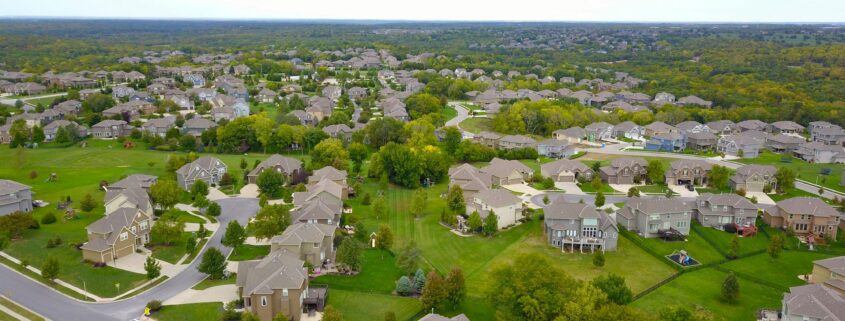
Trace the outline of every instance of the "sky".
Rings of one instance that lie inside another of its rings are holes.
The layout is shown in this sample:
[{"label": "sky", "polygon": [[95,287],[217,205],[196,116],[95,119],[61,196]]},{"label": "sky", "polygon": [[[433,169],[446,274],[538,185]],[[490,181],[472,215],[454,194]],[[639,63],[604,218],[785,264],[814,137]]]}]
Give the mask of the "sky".
[{"label": "sky", "polygon": [[845,0],[512,0],[508,1],[496,0],[441,0],[403,1],[391,0],[320,0],[314,1],[294,0],[29,0],[1,0],[15,3],[3,7],[0,17],[130,18],[157,19],[224,19],[228,20],[269,19],[437,20],[452,21],[580,21],[669,22],[845,22]]}]

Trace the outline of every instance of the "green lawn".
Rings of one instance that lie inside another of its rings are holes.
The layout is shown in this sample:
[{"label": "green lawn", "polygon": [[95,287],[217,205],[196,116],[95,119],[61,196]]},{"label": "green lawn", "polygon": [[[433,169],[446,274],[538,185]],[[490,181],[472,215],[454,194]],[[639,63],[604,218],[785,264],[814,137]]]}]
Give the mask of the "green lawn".
[{"label": "green lawn", "polygon": [[279,112],[279,108],[272,103],[259,103],[257,106],[250,104],[250,112],[255,113],[263,112],[267,113],[268,119],[275,120]]},{"label": "green lawn", "polygon": [[[845,187],[840,186],[842,171],[845,165],[841,164],[822,164],[808,163],[788,155],[792,162],[786,163],[780,161],[784,155],[773,153],[764,149],[760,154],[758,158],[750,159],[742,159],[737,161],[746,164],[759,164],[772,165],[779,168],[782,167],[788,168],[793,170],[798,174],[798,178],[813,183],[823,186],[828,189],[845,192]],[[831,168],[831,175],[821,175],[822,168]]]},{"label": "green lawn", "polygon": [[678,306],[691,307],[697,304],[704,306],[715,315],[725,320],[754,320],[756,310],[763,308],[779,308],[783,292],[739,278],[740,290],[740,299],[735,303],[725,302],[721,297],[721,285],[727,274],[711,268],[684,274],[653,292],[632,303],[631,306],[651,312],[656,312],[667,306]]},{"label": "green lawn", "polygon": [[41,98],[37,98],[25,100],[25,102],[30,104],[34,106],[38,106],[40,104],[45,108],[49,108],[50,106],[58,97],[45,97]]},{"label": "green lawn", "polygon": [[447,121],[457,117],[458,113],[456,109],[453,107],[448,105],[443,107],[441,111],[445,117],[446,122]]},{"label": "green lawn", "polygon": [[[699,237],[708,239],[715,243],[719,248],[724,249],[727,253],[733,238],[733,234],[726,232],[703,226],[696,222],[692,224],[694,234]],[[768,247],[769,239],[764,234],[758,233],[757,235],[749,237],[742,237],[738,238],[740,244],[738,253],[740,256],[755,252],[763,251]]]},{"label": "green lawn", "polygon": [[[347,321],[366,321],[383,320],[386,312],[390,311],[395,313],[397,320],[407,320],[422,310],[421,301],[415,298],[408,298],[384,294],[368,293],[353,291],[349,291],[330,288],[328,296],[328,304],[336,308],[343,315],[343,319]],[[204,320],[218,320],[216,319],[201,319]]]},{"label": "green lawn", "polygon": [[478,117],[470,118],[463,121],[458,125],[465,130],[472,133],[478,133],[484,131],[492,131],[492,121],[490,118]]},{"label": "green lawn", "polygon": [[190,223],[195,223],[197,224],[204,223],[202,224],[209,223],[201,217],[181,210],[173,209],[168,212],[175,215],[176,220],[181,222]]},{"label": "green lawn", "polygon": [[225,279],[213,280],[209,279],[205,279],[199,283],[193,286],[192,289],[197,290],[204,290],[213,287],[222,285],[235,284],[237,275],[233,273],[229,278]]},{"label": "green lawn", "polygon": [[183,232],[181,239],[177,242],[171,245],[157,245],[147,246],[152,248],[152,256],[157,259],[165,261],[172,264],[176,264],[186,253],[186,245],[187,239],[193,234],[189,232]]},{"label": "green lawn", "polygon": [[245,244],[237,247],[235,249],[229,257],[228,260],[231,261],[245,261],[257,259],[266,256],[270,251],[270,245],[249,245]]},{"label": "green lawn", "polygon": [[396,267],[393,255],[374,249],[368,249],[363,251],[363,267],[361,272],[354,276],[328,275],[319,276],[312,281],[312,284],[327,284],[332,289],[338,289],[362,292],[368,292],[386,294],[391,294],[395,288],[395,282],[404,274]]},{"label": "green lawn", "polygon": [[171,305],[162,307],[162,309],[151,316],[159,321],[176,321],[199,320],[221,320],[223,309],[222,303],[197,303],[195,304]]},{"label": "green lawn", "polygon": [[735,271],[758,277],[785,287],[789,287],[801,285],[806,283],[798,278],[799,275],[812,273],[812,261],[829,258],[834,255],[824,253],[800,251],[784,251],[779,259],[773,260],[765,253],[731,261],[722,265],[722,267]]},{"label": "green lawn", "polygon": [[[4,297],[0,297],[0,305],[1,305],[28,319],[31,321],[43,321],[45,319],[33,313],[29,310],[24,308],[16,303],[9,300]],[[15,320],[10,318],[9,320]],[[6,320],[8,319],[1,319]]]},{"label": "green lawn", "polygon": [[584,182],[586,183],[581,183],[579,187],[580,187],[583,192],[588,193],[596,193],[599,191],[603,192],[605,195],[610,194],[616,194],[620,193],[609,186],[608,184],[602,183],[601,188],[598,190],[595,189],[590,182]]},{"label": "green lawn", "polygon": [[664,241],[658,238],[639,238],[644,245],[652,249],[657,253],[664,256],[680,250],[686,250],[692,258],[702,263],[711,263],[720,261],[726,258],[711,246],[700,236],[693,233],[688,236],[687,241]]},{"label": "green lawn", "polygon": [[665,195],[667,190],[669,190],[667,186],[662,184],[660,185],[647,185],[639,186],[637,187],[641,193],[656,194]]}]

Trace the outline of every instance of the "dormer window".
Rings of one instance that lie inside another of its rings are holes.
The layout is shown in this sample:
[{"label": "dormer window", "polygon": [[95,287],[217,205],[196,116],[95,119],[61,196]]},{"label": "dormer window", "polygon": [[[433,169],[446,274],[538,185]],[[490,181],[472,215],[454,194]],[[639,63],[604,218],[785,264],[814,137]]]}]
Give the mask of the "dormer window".
[{"label": "dormer window", "polygon": [[282,294],[285,298],[286,297],[290,294],[289,293],[287,288],[283,288],[282,290]]},{"label": "dormer window", "polygon": [[[266,296],[262,296],[261,299],[261,306],[267,306],[268,302],[268,301]],[[287,290],[286,288],[285,291]]]}]

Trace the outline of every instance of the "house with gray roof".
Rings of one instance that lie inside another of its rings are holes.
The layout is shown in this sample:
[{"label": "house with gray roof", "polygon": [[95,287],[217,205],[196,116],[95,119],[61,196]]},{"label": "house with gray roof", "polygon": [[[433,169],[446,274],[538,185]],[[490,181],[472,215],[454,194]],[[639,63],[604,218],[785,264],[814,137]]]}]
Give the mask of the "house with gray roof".
[{"label": "house with gray roof", "polygon": [[800,145],[806,142],[805,139],[791,135],[781,134],[772,134],[768,136],[767,135],[766,140],[765,147],[774,153],[778,153],[790,155],[791,154],[798,149]]},{"label": "house with gray roof", "polygon": [[725,136],[730,135],[737,134],[741,131],[735,122],[728,120],[719,120],[715,121],[709,122],[705,124],[714,134],[721,136]]},{"label": "house with gray roof", "polygon": [[676,106],[699,106],[709,108],[713,107],[713,102],[705,100],[699,97],[692,95],[686,96],[678,99],[675,103]]},{"label": "house with gray roof", "polygon": [[825,164],[836,163],[845,163],[845,148],[839,145],[828,145],[822,142],[815,141],[813,142],[806,142],[799,145],[798,149],[794,151],[794,155],[798,158],[811,163]]},{"label": "house with gray roof", "polygon": [[719,194],[703,193],[697,197],[694,212],[696,220],[704,226],[722,229],[726,224],[735,224],[739,226],[754,226],[756,221],[757,213],[757,207],[746,198],[736,194]]},{"label": "house with gray roof", "polygon": [[765,190],[767,186],[772,190],[777,189],[777,180],[775,176],[777,170],[774,166],[768,165],[745,165],[735,170],[735,175],[730,177],[729,182],[731,189],[736,190],[744,190],[750,192],[761,192]]},{"label": "house with gray roof", "polygon": [[481,191],[473,195],[470,202],[466,203],[466,212],[468,215],[474,212],[478,212],[482,219],[486,219],[488,215],[492,214],[496,215],[499,230],[509,226],[513,225],[523,217],[524,206],[521,199],[505,189],[496,188]]},{"label": "house with gray roof", "polygon": [[91,135],[96,138],[106,139],[115,138],[123,136],[128,135],[132,128],[126,121],[120,120],[116,120],[106,119],[92,126],[90,130]]},{"label": "house with gray roof", "polygon": [[283,175],[287,184],[292,185],[299,183],[305,179],[305,171],[301,160],[277,154],[274,154],[269,157],[257,165],[247,176],[249,184],[256,184],[259,175],[265,170],[274,170]]},{"label": "house with gray roof", "polygon": [[631,121],[625,121],[614,126],[612,130],[612,136],[617,139],[621,138],[625,138],[633,140],[643,140],[645,135],[645,128]]},{"label": "house with gray roof", "polygon": [[350,142],[352,137],[353,132],[354,132],[352,128],[345,124],[336,124],[334,125],[330,125],[323,128],[322,131],[329,135],[330,137],[339,139],[344,142]]},{"label": "house with gray roof", "polygon": [[535,147],[536,141],[532,138],[522,135],[508,135],[501,137],[498,141],[498,149],[509,150],[514,149],[531,148]]},{"label": "house with gray roof", "polygon": [[176,171],[178,185],[185,190],[189,190],[191,186],[195,181],[200,180],[204,181],[210,186],[217,186],[219,183],[223,175],[227,173],[228,168],[226,164],[218,158],[207,156],[203,156],[192,162],[184,165]]},{"label": "house with gray roof", "polygon": [[672,162],[670,168],[666,170],[665,177],[667,185],[693,185],[698,186],[703,185],[707,185],[708,178],[708,174],[712,167],[712,164],[704,160],[696,159],[680,159]]},{"label": "house with gray roof", "polygon": [[[244,303],[244,310],[249,311],[263,321],[270,321],[280,312],[294,321],[301,320],[305,304],[317,294],[309,288],[308,270],[304,261],[298,258],[298,254],[285,251],[276,251],[259,260],[245,261],[238,264],[237,280],[235,284]],[[322,298],[324,301],[326,292],[324,290]]]},{"label": "house with gray roof", "polygon": [[782,300],[781,320],[800,320],[841,321],[845,320],[845,298],[842,293],[821,284],[811,284],[801,286],[791,287]]},{"label": "house with gray roof", "polygon": [[553,139],[547,139],[537,143],[536,146],[539,155],[544,156],[551,158],[567,158],[577,153],[577,151],[572,144],[566,141],[559,140]]},{"label": "house with gray roof", "polygon": [[91,262],[108,263],[125,256],[131,255],[150,241],[150,233],[153,223],[151,215],[137,208],[124,207],[108,213],[107,215],[86,227],[88,241],[80,247],[83,259]]},{"label": "house with gray roof", "polygon": [[686,134],[686,147],[690,149],[699,150],[711,150],[715,148],[717,144],[719,138],[715,135],[709,131],[703,131],[699,132],[694,132]]},{"label": "house with gray roof", "polygon": [[106,191],[112,191],[123,190],[133,188],[140,188],[148,192],[150,187],[157,182],[157,176],[146,175],[142,174],[132,174],[120,180],[105,187]]},{"label": "house with gray roof", "polygon": [[645,159],[637,157],[622,157],[611,160],[610,165],[600,167],[599,174],[602,180],[603,181],[609,184],[634,184],[640,182],[644,182],[646,177],[648,163]]},{"label": "house with gray roof", "polygon": [[810,279],[812,283],[822,285],[834,290],[841,295],[845,295],[845,256],[838,256],[814,261],[812,274]]},{"label": "house with gray roof", "polygon": [[476,134],[472,137],[473,142],[481,144],[491,148],[498,148],[499,142],[502,136],[492,132],[487,131],[483,131]]},{"label": "house with gray roof", "polygon": [[586,139],[592,142],[607,141],[613,138],[613,125],[605,122],[596,122],[586,126],[584,129],[586,132]]},{"label": "house with gray roof", "polygon": [[343,201],[346,197],[345,192],[345,187],[329,179],[323,179],[317,183],[306,187],[306,192],[293,192],[293,203],[295,208],[304,206],[309,202],[320,200],[328,204],[333,208],[342,207],[343,205]]},{"label": "house with gray roof", "polygon": [[763,132],[749,131],[736,134],[720,137],[716,143],[716,150],[727,155],[745,158],[757,158],[761,149],[765,147],[765,135],[761,136],[756,136],[750,133],[761,133]]},{"label": "house with gray roof", "polygon": [[696,121],[685,121],[674,125],[683,133],[688,134],[692,133],[711,132],[712,134],[712,129],[706,125],[700,123]]},{"label": "house with gray roof", "polygon": [[332,201],[328,198],[324,197],[318,197],[310,201],[305,202],[300,206],[293,208],[290,212],[292,222],[309,223],[315,223],[339,226],[343,208],[342,203]]},{"label": "house with gray roof", "polygon": [[188,134],[193,136],[198,137],[202,136],[202,133],[206,131],[217,127],[217,123],[202,117],[196,116],[192,118],[187,120],[186,120],[183,126],[182,130],[184,134]]},{"label": "house with gray roof", "polygon": [[663,198],[637,198],[630,200],[620,209],[616,213],[616,219],[619,224],[628,230],[634,232],[643,237],[650,238],[659,236],[661,232],[673,230],[678,232],[683,235],[689,235],[690,229],[690,221],[693,214],[694,204],[685,202],[674,198],[669,199]]},{"label": "house with gray roof", "polygon": [[60,128],[65,128],[73,137],[83,137],[87,136],[88,130],[85,126],[81,126],[74,122],[62,119],[51,122],[42,128],[45,135],[45,141],[49,142],[55,140],[56,137]]},{"label": "house with gray roof", "polygon": [[770,226],[781,229],[791,229],[798,236],[805,237],[811,234],[816,237],[820,237],[828,235],[835,239],[842,214],[834,208],[820,199],[813,197],[795,197],[777,202],[775,206],[766,210],[763,217],[765,222]]},{"label": "house with gray roof", "polygon": [[570,143],[575,144],[580,143],[587,135],[586,131],[583,128],[575,126],[577,127],[571,127],[566,129],[562,129],[556,130],[552,133],[553,138],[559,140],[566,141]]},{"label": "house with gray roof", "polygon": [[799,135],[804,132],[805,128],[799,124],[793,121],[779,121],[768,124],[767,131],[774,135],[780,134],[791,135]]},{"label": "house with gray roof", "polygon": [[655,121],[645,126],[645,137],[652,137],[663,134],[678,133],[682,132],[678,128],[659,121]]},{"label": "house with gray roof", "polygon": [[519,161],[515,160],[506,160],[498,158],[494,158],[489,164],[489,165],[481,169],[481,171],[490,175],[492,184],[495,186],[509,185],[514,184],[521,184],[529,180],[534,171]]},{"label": "house with gray roof", "polygon": [[561,159],[559,160],[541,165],[541,172],[542,176],[551,178],[556,182],[575,182],[581,180],[591,180],[594,174],[592,170],[584,164],[575,160]]},{"label": "house with gray roof", "polygon": [[165,137],[167,133],[171,128],[175,128],[176,116],[167,116],[167,117],[151,119],[147,121],[141,125],[141,129],[145,132],[153,135],[161,137]]},{"label": "house with gray roof", "polygon": [[0,216],[7,215],[16,212],[29,212],[33,210],[32,197],[32,187],[10,180],[0,179]]},{"label": "house with gray roof", "polygon": [[450,168],[448,171],[450,189],[453,186],[457,186],[461,188],[463,192],[464,198],[468,200],[477,193],[492,188],[492,178],[490,174],[484,172],[470,164],[465,163]]},{"label": "house with gray roof", "polygon": [[449,318],[438,314],[433,313],[429,313],[422,318],[417,321],[470,321],[470,320],[466,315],[462,314]]},{"label": "house with gray roof", "polygon": [[834,125],[836,127],[824,128],[819,128],[814,130],[810,132],[811,136],[811,141],[818,142],[822,143],[826,145],[839,146],[845,146],[845,130],[838,126]]},{"label": "house with gray roof", "polygon": [[104,201],[105,213],[110,213],[122,208],[129,208],[138,209],[148,214],[152,214],[153,210],[152,203],[147,190],[143,189],[141,185],[120,189],[107,189],[106,192]]},{"label": "house with gray roof", "polygon": [[616,221],[603,211],[596,209],[593,205],[577,203],[566,203],[563,198],[559,198],[544,207],[544,233],[549,244],[559,248],[563,251],[569,250],[573,252],[577,250],[582,253],[586,250],[593,251],[599,249],[603,251],[614,251],[617,247],[619,232]]},{"label": "house with gray roof", "polygon": [[666,133],[660,133],[650,137],[644,148],[645,150],[654,151],[665,151],[674,152],[683,150],[686,146],[686,135],[676,132],[670,132]]},{"label": "house with gray roof", "polygon": [[768,126],[768,124],[762,121],[758,120],[746,120],[737,123],[737,126],[741,132],[752,130],[757,131],[765,131]]},{"label": "house with gray roof", "polygon": [[292,254],[297,254],[299,259],[309,263],[316,267],[320,267],[328,260],[334,260],[335,255],[335,251],[333,243],[335,231],[337,227],[335,224],[305,223],[297,222],[287,227],[282,234],[274,237],[270,240],[271,252],[274,252],[282,250]]}]

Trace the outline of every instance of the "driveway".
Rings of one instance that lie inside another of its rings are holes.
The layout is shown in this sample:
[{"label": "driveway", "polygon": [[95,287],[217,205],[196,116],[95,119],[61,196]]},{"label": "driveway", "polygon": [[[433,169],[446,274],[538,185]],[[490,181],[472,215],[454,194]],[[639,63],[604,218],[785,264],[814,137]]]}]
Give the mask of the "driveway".
[{"label": "driveway", "polygon": [[248,184],[246,185],[240,189],[240,196],[243,197],[251,197],[258,198],[260,193],[259,190],[258,186],[255,184]]},{"label": "driveway", "polygon": [[238,299],[237,288],[235,284],[228,284],[208,288],[203,290],[188,289],[177,295],[163,302],[164,305],[190,304],[195,303],[218,302],[226,303]]},{"label": "driveway", "polygon": [[668,184],[667,187],[675,193],[682,197],[690,197],[694,198],[699,196],[698,192],[694,190],[695,191],[690,191],[685,187],[687,186],[680,185]]},{"label": "driveway", "polygon": [[562,190],[567,194],[580,195],[586,195],[575,182],[555,182],[555,187]]},{"label": "driveway", "polygon": [[215,201],[223,199],[227,199],[230,197],[218,189],[214,187],[210,187],[209,190],[209,194],[207,195],[207,199],[211,201]]},{"label": "driveway", "polygon": [[756,197],[758,203],[756,204],[763,205],[774,205],[777,203],[769,197],[769,195],[763,192],[746,192],[746,197],[750,198],[752,197]]},{"label": "driveway", "polygon": [[469,110],[460,103],[458,102],[447,102],[448,106],[455,108],[457,112],[457,116],[449,120],[445,123],[444,127],[453,126],[460,128],[459,124],[465,119],[469,118]]},{"label": "driveway", "polygon": [[[147,291],[128,299],[107,303],[97,303],[83,302],[68,297],[49,288],[42,284],[16,272],[4,265],[0,265],[0,293],[4,293],[10,299],[21,304],[51,320],[74,321],[125,321],[134,319],[141,315],[147,302],[154,300],[165,301],[192,287],[207,276],[195,270],[201,260],[195,260],[180,273]],[[258,200],[253,198],[227,198],[216,201],[221,207],[222,215],[218,218],[221,224],[225,224],[232,220],[236,220],[243,225],[259,210]],[[226,254],[232,250],[220,244],[223,234],[219,229],[210,238],[208,242],[209,246],[217,247]],[[197,256],[202,256],[208,247]]]}]

